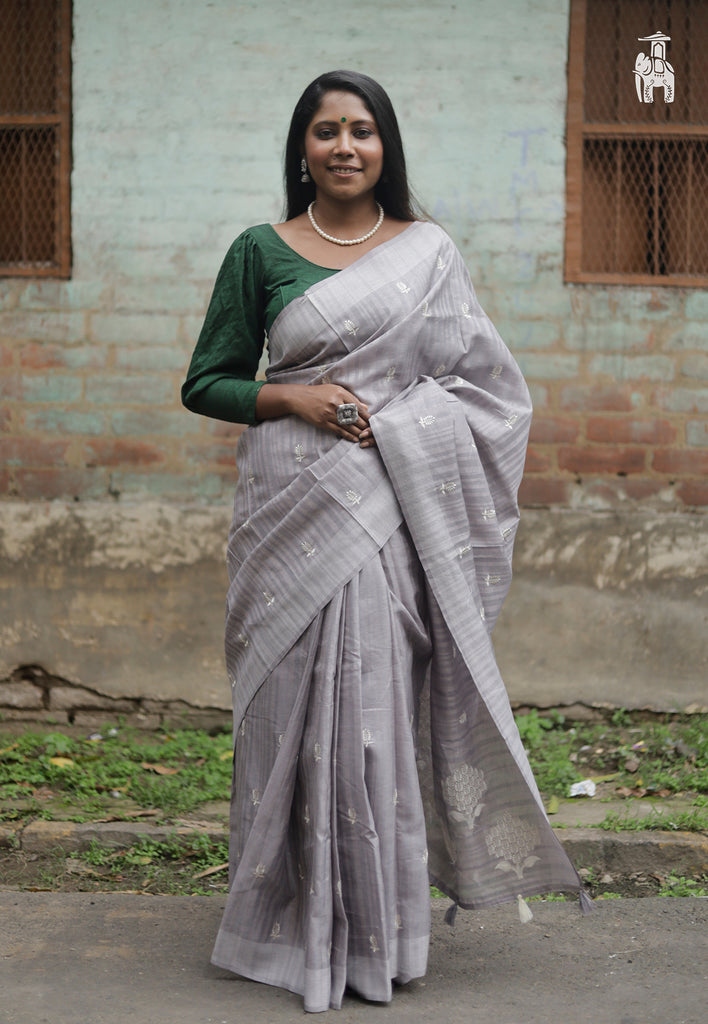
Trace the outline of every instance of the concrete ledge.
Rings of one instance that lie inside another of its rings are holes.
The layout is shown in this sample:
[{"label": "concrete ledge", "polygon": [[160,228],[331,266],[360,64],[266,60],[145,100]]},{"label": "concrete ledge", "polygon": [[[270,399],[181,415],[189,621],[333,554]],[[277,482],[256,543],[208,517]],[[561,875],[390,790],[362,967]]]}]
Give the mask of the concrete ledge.
[{"label": "concrete ledge", "polygon": [[[87,717],[101,713],[97,694],[120,700],[182,701],[186,707],[228,709],[231,701],[223,664],[223,620],[226,586],[224,552],[231,511],[228,507],[180,507],[164,504],[46,503],[3,503],[0,524],[0,682],[27,666],[87,693],[77,710]],[[706,707],[708,604],[708,536],[706,515],[632,510],[620,513],[555,510],[525,510],[515,551],[515,580],[495,633],[495,645],[512,702],[539,706],[574,705],[697,711]],[[0,708],[19,718],[37,712],[64,720],[74,694],[64,690],[55,709],[31,686],[8,694],[6,685],[0,694]]]}]

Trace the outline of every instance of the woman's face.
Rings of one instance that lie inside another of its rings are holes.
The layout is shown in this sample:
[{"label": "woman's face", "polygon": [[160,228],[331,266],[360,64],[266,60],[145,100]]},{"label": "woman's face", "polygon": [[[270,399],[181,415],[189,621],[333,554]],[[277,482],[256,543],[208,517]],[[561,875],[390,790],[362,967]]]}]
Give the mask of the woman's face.
[{"label": "woman's face", "polygon": [[343,201],[358,199],[371,194],[383,171],[383,146],[374,117],[358,95],[343,91],[331,91],[326,94],[306,130],[304,142],[304,151],[310,175],[316,187],[318,197],[326,196]]}]

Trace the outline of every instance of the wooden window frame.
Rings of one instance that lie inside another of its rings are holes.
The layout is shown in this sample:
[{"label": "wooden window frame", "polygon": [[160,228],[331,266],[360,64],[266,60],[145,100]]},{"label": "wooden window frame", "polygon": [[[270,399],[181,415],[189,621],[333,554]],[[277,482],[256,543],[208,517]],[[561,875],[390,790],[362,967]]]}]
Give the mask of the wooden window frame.
[{"label": "wooden window frame", "polygon": [[708,125],[674,124],[637,124],[588,122],[584,120],[584,85],[587,0],[570,0],[568,68],[566,191],[565,281],[569,283],[612,284],[645,286],[704,287],[708,286],[708,273],[694,274],[643,274],[623,272],[598,272],[582,270],[583,222],[583,150],[585,140],[593,138],[612,140],[625,139],[636,141],[667,141],[672,139],[701,140],[708,141]]},{"label": "wooden window frame", "polygon": [[0,278],[12,278],[19,277],[68,279],[71,275],[72,263],[71,238],[71,160],[72,156],[71,137],[72,63],[71,58],[72,36],[72,0],[57,0],[58,25],[57,29],[56,108],[53,113],[36,113],[0,114],[0,129],[7,128],[29,129],[47,127],[56,128],[57,148],[54,188],[56,197],[54,223],[55,259],[50,262],[10,262],[0,263]]}]

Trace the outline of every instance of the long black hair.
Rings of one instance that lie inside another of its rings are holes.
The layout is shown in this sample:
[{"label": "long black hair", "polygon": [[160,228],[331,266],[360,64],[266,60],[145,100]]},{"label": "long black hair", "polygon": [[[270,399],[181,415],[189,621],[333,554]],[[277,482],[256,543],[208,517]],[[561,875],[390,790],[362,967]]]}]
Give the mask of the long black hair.
[{"label": "long black hair", "polygon": [[304,142],[306,131],[327,92],[338,91],[353,93],[359,97],[375,120],[383,146],[383,169],[374,191],[375,198],[389,216],[403,220],[413,220],[424,214],[412,195],[408,184],[404,152],[397,120],[390,100],[384,89],[372,78],[354,71],[339,70],[321,74],[305,90],[294,109],[286,144],[284,170],[285,198],[285,219],[289,220],[304,212],[315,197],[315,186],[313,182],[301,182],[301,161],[304,154]]}]

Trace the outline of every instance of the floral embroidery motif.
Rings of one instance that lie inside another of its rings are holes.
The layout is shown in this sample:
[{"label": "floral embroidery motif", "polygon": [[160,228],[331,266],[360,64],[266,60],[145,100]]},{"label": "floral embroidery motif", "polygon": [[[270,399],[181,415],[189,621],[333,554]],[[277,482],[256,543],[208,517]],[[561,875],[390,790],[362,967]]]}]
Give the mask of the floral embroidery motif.
[{"label": "floral embroidery motif", "polygon": [[518,414],[513,414],[505,420],[505,426],[511,430],[518,419]]},{"label": "floral embroidery motif", "polygon": [[241,722],[241,724],[239,728],[239,734],[241,737],[245,736],[246,730],[246,722],[245,717]]},{"label": "floral embroidery motif", "polygon": [[486,621],[486,612],[484,607],[482,606],[479,610],[480,617],[482,621]]},{"label": "floral embroidery motif", "polygon": [[423,308],[421,316],[426,317],[431,317],[432,313],[429,311],[429,307],[428,300],[424,300]]},{"label": "floral embroidery motif", "polygon": [[305,452],[304,448],[301,444],[297,444],[294,449],[295,455],[295,460],[299,463],[303,461],[305,457]]},{"label": "floral embroidery motif", "polygon": [[298,876],[301,881],[305,881],[305,873],[302,865],[299,861],[297,865],[297,870]]},{"label": "floral embroidery motif", "polygon": [[464,379],[458,376],[457,375],[454,379],[453,383],[457,386],[461,386],[465,384],[466,383]]},{"label": "floral embroidery motif", "polygon": [[313,754],[315,762],[320,762],[322,759],[322,748],[320,742],[315,742],[313,749]]},{"label": "floral embroidery motif", "polygon": [[459,548],[458,552],[458,556],[461,560],[463,556],[471,551],[471,543]]},{"label": "floral embroidery motif", "polygon": [[335,887],[335,892],[337,896],[341,897],[342,895],[342,885],[341,880],[337,880]]},{"label": "floral embroidery motif", "polygon": [[373,743],[373,736],[371,732],[368,728],[364,728],[362,732],[362,738],[364,746],[367,748]]},{"label": "floral embroidery motif", "polygon": [[436,265],[438,270],[442,271],[446,268],[446,264],[442,261],[442,259],[440,255],[438,255]]},{"label": "floral embroidery motif", "polygon": [[279,748],[283,745],[282,744],[284,738],[284,734],[280,733],[282,734],[278,734],[276,741]]},{"label": "floral embroidery motif", "polygon": [[401,293],[406,294],[410,292],[410,288],[402,281],[398,281],[397,286]]},{"label": "floral embroidery motif", "polygon": [[490,373],[490,377],[495,380],[499,378],[503,371],[503,367],[498,364],[493,367]]},{"label": "floral embroidery motif", "polygon": [[265,877],[266,872],[266,868],[264,864],[258,863],[252,873],[256,878],[261,878]]},{"label": "floral embroidery motif", "polygon": [[355,505],[359,505],[361,501],[362,496],[353,490],[349,489],[346,493],[346,497],[350,504]]},{"label": "floral embroidery motif", "polygon": [[457,487],[457,483],[454,481],[446,481],[441,484],[440,490],[442,494],[447,494],[451,493],[455,491]]},{"label": "floral embroidery motif", "polygon": [[275,597],[270,592],[264,591],[262,593],[265,600],[267,606],[270,607],[275,603]]},{"label": "floral embroidery motif", "polygon": [[394,921],[394,927],[397,931],[402,929],[402,923],[400,914],[396,913]]},{"label": "floral embroidery motif", "polygon": [[325,384],[330,384],[331,382],[331,378],[328,373],[324,373],[320,379],[320,383]]},{"label": "floral embroidery motif", "polygon": [[380,949],[376,936],[372,933],[369,937],[369,945],[371,953],[377,953]]},{"label": "floral embroidery motif", "polygon": [[399,805],[399,801],[398,790],[394,788],[393,799],[393,806],[397,806]]},{"label": "floral embroidery motif", "polygon": [[488,828],[485,835],[485,840],[490,856],[500,859],[500,863],[496,865],[496,869],[515,873],[520,880],[525,870],[538,862],[540,858],[531,854],[538,843],[538,833],[535,826],[522,820],[508,811],[504,811],[499,817],[494,825]]},{"label": "floral embroidery motif", "polygon": [[422,860],[423,864],[428,865],[429,853],[427,848],[423,851],[422,856]]},{"label": "floral embroidery motif", "polygon": [[261,791],[257,789],[252,789],[251,794],[251,801],[254,807],[260,805],[262,795]]},{"label": "floral embroidery motif", "polygon": [[501,576],[499,575],[486,574],[484,577],[484,581],[487,586],[495,585],[501,582]]},{"label": "floral embroidery motif", "polygon": [[252,472],[249,471],[247,478],[248,484],[251,485],[255,483],[255,477]]},{"label": "floral embroidery motif", "polygon": [[308,541],[301,541],[301,546],[302,550],[306,553],[306,557],[312,557],[316,552],[316,547],[312,546]]},{"label": "floral embroidery motif", "polygon": [[439,364],[433,371],[433,377],[438,377],[444,374],[446,369],[445,364]]},{"label": "floral embroidery motif", "polygon": [[357,815],[355,809],[349,806],[347,813],[347,817],[350,823],[355,824],[357,820]]},{"label": "floral embroidery motif", "polygon": [[508,527],[501,531],[502,538],[506,539],[513,532],[513,528],[512,527]]},{"label": "floral embroidery motif", "polygon": [[454,821],[465,823],[471,830],[484,805],[481,800],[488,788],[483,772],[465,763],[453,769],[452,773],[444,779],[442,784],[443,796],[447,804],[451,809],[450,816]]},{"label": "floral embroidery motif", "polygon": [[270,939],[274,940],[279,938],[281,933],[280,923],[276,921],[273,925],[270,934]]},{"label": "floral embroidery motif", "polygon": [[421,417],[418,422],[423,429],[431,425],[436,422],[436,417],[433,415],[429,415]]},{"label": "floral embroidery motif", "polygon": [[469,306],[466,302],[461,304],[462,313],[465,318],[471,319],[472,317],[469,311]]},{"label": "floral embroidery motif", "polygon": [[481,513],[483,519],[488,520],[492,519],[496,517],[496,509],[492,508],[484,509]]},{"label": "floral embroidery motif", "polygon": [[350,319],[346,319],[344,322],[344,326],[347,332],[355,337],[358,332],[358,328],[356,324]]},{"label": "floral embroidery motif", "polygon": [[388,370],[384,378],[387,383],[393,381],[396,375],[396,366],[392,365]]},{"label": "floral embroidery motif", "polygon": [[467,721],[467,714],[468,713],[464,712],[459,716],[458,720],[459,724],[465,724]]},{"label": "floral embroidery motif", "polygon": [[246,649],[249,645],[249,640],[247,636],[243,633],[238,633],[237,638],[238,642]]},{"label": "floral embroidery motif", "polygon": [[[306,804],[304,810],[303,819],[305,824],[308,825],[310,824],[310,818],[309,805]],[[304,878],[304,874],[302,877]]]}]

